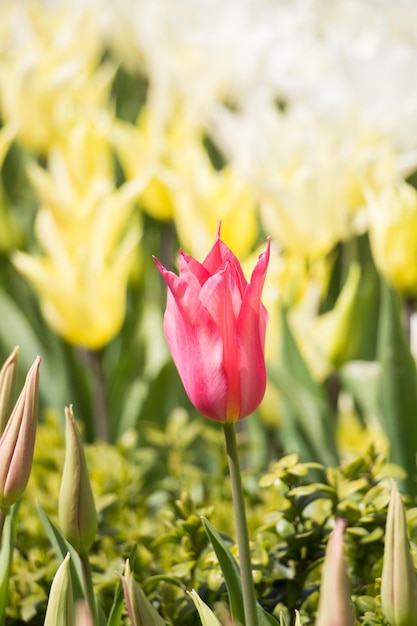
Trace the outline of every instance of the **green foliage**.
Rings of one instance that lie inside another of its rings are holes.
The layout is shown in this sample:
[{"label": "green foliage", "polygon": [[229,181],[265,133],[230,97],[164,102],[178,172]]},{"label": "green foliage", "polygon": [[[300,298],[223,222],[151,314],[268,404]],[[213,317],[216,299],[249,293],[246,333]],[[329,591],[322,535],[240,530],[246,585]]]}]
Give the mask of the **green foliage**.
[{"label": "green foliage", "polygon": [[[100,603],[112,626],[128,623],[117,574],[123,574],[125,560],[130,558],[135,579],[167,625],[189,626],[197,624],[197,611],[189,593],[193,588],[221,621],[229,599],[218,557],[206,534],[207,526],[219,537],[228,554],[237,559],[230,493],[220,430],[201,419],[190,419],[184,411],[173,411],[165,429],[152,425],[145,425],[138,441],[135,431],[126,432],[117,446],[101,443],[85,447],[99,518],[99,531],[90,556],[95,587]],[[246,495],[254,577],[259,602],[266,612],[290,625],[295,623],[295,609],[299,611],[302,624],[314,624],[324,550],[336,516],[347,519],[345,539],[348,569],[358,624],[383,624],[379,596],[379,582],[382,566],[384,528],[392,478],[398,479],[403,475],[401,469],[386,462],[382,455],[371,448],[365,454],[337,467],[325,467],[317,463],[301,463],[296,455],[289,455],[272,464],[267,474],[246,469],[243,479]],[[54,414],[50,414],[39,430],[33,470],[28,489],[21,503],[12,573],[7,625],[14,626],[22,620],[32,625],[42,624],[50,585],[63,554],[51,535],[57,522],[57,497],[63,461],[64,442]],[[411,500],[406,500],[410,538],[416,555],[417,516]],[[39,503],[51,522],[37,512],[35,502]],[[210,448],[210,456],[202,453]]]}]

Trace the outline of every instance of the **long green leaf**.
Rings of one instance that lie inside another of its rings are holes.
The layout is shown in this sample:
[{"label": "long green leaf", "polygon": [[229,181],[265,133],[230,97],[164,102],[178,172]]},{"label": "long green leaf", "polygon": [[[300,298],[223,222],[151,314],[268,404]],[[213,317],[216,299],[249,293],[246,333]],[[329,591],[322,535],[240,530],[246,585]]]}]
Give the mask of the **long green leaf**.
[{"label": "long green leaf", "polygon": [[120,581],[116,587],[113,603],[108,617],[107,626],[120,626],[124,605],[124,600],[123,587]]},{"label": "long green leaf", "polygon": [[71,545],[64,537],[57,527],[51,521],[39,503],[37,503],[37,508],[39,516],[45,531],[59,559],[63,561],[67,553],[69,552],[71,557],[70,562],[71,578],[74,596],[74,600],[76,601],[84,598],[81,564],[77,553]]},{"label": "long green leaf", "polygon": [[[48,517],[38,502],[37,505],[38,513],[47,535],[58,557],[62,562],[69,551],[71,557],[70,562],[71,579],[73,590],[74,602],[85,598],[83,583],[83,578],[80,560],[77,552]],[[106,626],[107,619],[101,606],[96,599],[98,612],[99,626]]]},{"label": "long green leaf", "polygon": [[278,388],[284,401],[285,419],[282,428],[281,435],[286,449],[291,452],[297,452],[303,461],[314,461],[327,465],[335,465],[338,461],[338,457],[329,405],[323,387],[314,380],[298,348],[288,323],[286,315],[283,310],[282,315],[282,365],[269,367],[269,376]]},{"label": "long green leaf", "polygon": [[[241,580],[239,566],[219,533],[207,519],[203,518],[203,524],[210,541],[218,559],[224,576],[229,596],[230,608],[234,620],[243,625],[245,624],[244,607]],[[259,626],[277,626],[277,622],[274,617],[265,611],[260,604],[257,604],[257,614]]]},{"label": "long green leaf", "polygon": [[30,321],[5,290],[0,288],[0,308],[2,322],[0,326],[0,342],[4,347],[7,353],[11,352],[16,345],[20,346],[19,359],[24,370],[28,370],[36,357],[40,355],[42,359],[42,369],[39,383],[41,396],[47,401],[49,405],[60,406],[64,404],[63,398],[66,396],[61,378],[55,374],[62,366],[62,354],[55,353],[54,348],[58,352],[58,342],[54,342],[53,350],[51,345],[45,346],[35,333]]},{"label": "long green leaf", "polygon": [[9,590],[9,580],[12,563],[15,534],[16,522],[19,503],[16,503],[10,510],[7,515],[4,524],[2,535],[0,555],[0,625],[4,624],[6,610],[7,606]]},{"label": "long green leaf", "polygon": [[390,451],[391,461],[405,468],[407,475],[401,486],[409,495],[417,495],[416,468],[417,440],[417,377],[416,366],[408,345],[407,339],[402,321],[402,309],[399,295],[383,283],[381,293],[382,298],[380,319],[378,335],[378,356],[381,368],[377,390],[377,415],[390,443]]},{"label": "long green leaf", "polygon": [[192,590],[189,594],[198,612],[203,626],[221,626],[220,622],[215,615],[207,605],[203,601],[195,590]]}]

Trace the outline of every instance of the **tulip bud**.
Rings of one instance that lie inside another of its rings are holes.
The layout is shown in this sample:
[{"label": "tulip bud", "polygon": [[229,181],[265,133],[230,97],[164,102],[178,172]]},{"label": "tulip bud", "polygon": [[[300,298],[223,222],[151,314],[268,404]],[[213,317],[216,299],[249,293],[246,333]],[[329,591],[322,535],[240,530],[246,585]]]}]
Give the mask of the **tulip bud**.
[{"label": "tulip bud", "polygon": [[381,599],[383,613],[392,626],[417,626],[417,581],[409,544],[404,506],[397,488],[393,483],[387,516],[383,565],[381,581]]},{"label": "tulip bud", "polygon": [[7,508],[16,502],[22,495],[28,483],[32,465],[36,432],[38,409],[39,368],[41,359],[37,357],[27,375],[23,389],[16,403],[0,440],[0,507]]},{"label": "tulip bud", "polygon": [[335,528],[331,535],[327,547],[323,567],[320,595],[316,626],[354,626],[355,622],[353,616],[350,598],[350,588],[345,565],[343,537],[346,523],[341,519],[337,519]]},{"label": "tulip bud", "polygon": [[65,409],[66,419],[66,453],[59,499],[59,519],[62,532],[66,538],[81,555],[88,552],[95,538],[97,530],[97,515],[82,442],[80,434],[75,423],[72,407]]},{"label": "tulip bud", "polygon": [[129,561],[126,561],[125,574],[121,577],[122,581],[124,596],[130,620],[133,626],[164,626],[165,622],[157,612],[135,580],[130,567]]},{"label": "tulip bud", "polygon": [[73,626],[74,622],[74,615],[72,585],[70,570],[70,555],[69,552],[58,569],[52,583],[45,617],[44,626]]},{"label": "tulip bud", "polygon": [[16,385],[18,358],[18,348],[16,347],[6,361],[3,366],[0,372],[0,436],[3,433],[12,411],[14,403],[14,397]]},{"label": "tulip bud", "polygon": [[82,600],[77,603],[76,607],[76,611],[75,626],[94,626],[92,615],[88,605],[86,601]]}]

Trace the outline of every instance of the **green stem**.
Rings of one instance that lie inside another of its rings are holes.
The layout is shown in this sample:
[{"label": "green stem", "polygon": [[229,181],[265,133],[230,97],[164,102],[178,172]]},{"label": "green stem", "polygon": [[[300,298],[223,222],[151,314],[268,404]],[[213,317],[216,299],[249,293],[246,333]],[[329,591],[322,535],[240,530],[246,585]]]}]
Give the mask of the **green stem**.
[{"label": "green stem", "polygon": [[95,626],[99,626],[97,607],[92,581],[92,577],[91,568],[87,552],[79,553],[82,568],[82,572],[84,589],[85,596],[91,613],[92,621]]},{"label": "green stem", "polygon": [[9,510],[2,507],[0,507],[0,548],[2,544],[2,540],[3,530],[4,526],[6,517]]},{"label": "green stem", "polygon": [[242,485],[235,428],[235,423],[224,423],[224,429],[232,491],[236,530],[239,553],[240,566],[245,619],[245,626],[258,626],[257,611],[257,604],[253,579],[250,552],[249,539],[244,498]]}]

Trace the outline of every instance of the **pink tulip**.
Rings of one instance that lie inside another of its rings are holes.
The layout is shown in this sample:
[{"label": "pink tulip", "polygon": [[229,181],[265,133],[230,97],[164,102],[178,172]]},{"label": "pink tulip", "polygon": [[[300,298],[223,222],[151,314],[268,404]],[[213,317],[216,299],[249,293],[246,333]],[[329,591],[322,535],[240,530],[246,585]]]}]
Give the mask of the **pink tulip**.
[{"label": "pink tulip", "polygon": [[264,396],[266,384],[266,373],[264,351],[268,314],[260,300],[269,260],[270,243],[268,238],[266,251],[260,256],[249,283],[245,279],[242,268],[237,258],[221,239],[219,230],[215,243],[203,263],[180,251],[179,258],[180,277],[167,270],[155,259],[157,265],[168,287],[167,305],[164,320],[164,332],[173,359],[190,400],[199,411],[207,417],[222,422],[234,422],[247,416],[257,408]]}]

